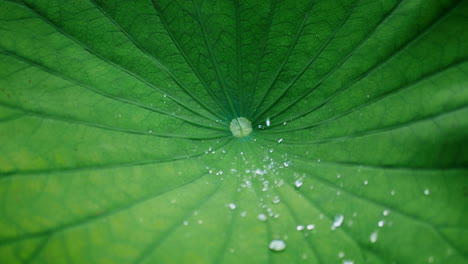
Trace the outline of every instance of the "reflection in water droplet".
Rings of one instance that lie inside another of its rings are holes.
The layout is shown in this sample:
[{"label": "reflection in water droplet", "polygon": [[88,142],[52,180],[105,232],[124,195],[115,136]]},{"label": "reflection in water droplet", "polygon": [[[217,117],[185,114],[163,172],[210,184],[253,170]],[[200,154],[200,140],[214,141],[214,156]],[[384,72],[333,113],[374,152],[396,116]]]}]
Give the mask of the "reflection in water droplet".
[{"label": "reflection in water droplet", "polygon": [[430,193],[430,191],[427,187],[424,191],[425,196],[426,195],[429,195]]},{"label": "reflection in water droplet", "polygon": [[370,236],[370,241],[371,243],[375,243],[377,241],[378,237],[378,231],[374,231]]},{"label": "reflection in water droplet", "polygon": [[266,122],[266,126],[269,127],[271,125],[270,118],[267,118],[265,124]]},{"label": "reflection in water droplet", "polygon": [[334,221],[332,225],[331,229],[334,230],[342,224],[344,219],[344,216],[340,214],[340,215],[335,216]]},{"label": "reflection in water droplet", "polygon": [[283,240],[277,239],[273,240],[272,240],[269,245],[269,248],[273,251],[279,252],[284,250],[286,248],[286,244]]},{"label": "reflection in water droplet", "polygon": [[281,139],[278,139],[278,143],[279,143],[283,142],[283,138],[279,138]]},{"label": "reflection in water droplet", "polygon": [[298,225],[296,228],[296,230],[300,231],[304,230],[304,225]]},{"label": "reflection in water droplet", "polygon": [[315,225],[313,224],[308,224],[306,228],[309,230],[311,230],[315,228]]},{"label": "reflection in water droplet", "polygon": [[364,183],[364,185],[368,185],[368,180],[365,180]]},{"label": "reflection in water droplet", "polygon": [[384,217],[385,216],[388,216],[390,212],[388,211],[390,210],[385,209],[383,212]]}]

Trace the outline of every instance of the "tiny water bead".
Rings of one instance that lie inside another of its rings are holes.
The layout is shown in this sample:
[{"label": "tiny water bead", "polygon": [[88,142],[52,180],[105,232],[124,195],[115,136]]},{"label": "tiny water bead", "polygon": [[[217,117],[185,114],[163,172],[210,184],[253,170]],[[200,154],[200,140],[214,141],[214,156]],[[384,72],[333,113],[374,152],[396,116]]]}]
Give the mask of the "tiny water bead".
[{"label": "tiny water bead", "polygon": [[375,243],[377,241],[378,237],[378,233],[379,232],[375,231],[371,234],[369,239],[371,243]]},{"label": "tiny water bead", "polygon": [[264,214],[259,214],[257,217],[258,220],[263,221],[263,222],[267,220],[267,216]]},{"label": "tiny water bead", "polygon": [[229,202],[228,207],[232,210],[236,209],[236,204],[232,203],[230,203]]},{"label": "tiny water bead", "polygon": [[272,240],[269,245],[269,248],[273,251],[279,252],[284,250],[286,247],[286,242],[280,239],[274,239],[276,240]]},{"label": "tiny water bead", "polygon": [[230,129],[233,135],[240,138],[248,136],[252,131],[252,127],[251,123],[247,118],[243,117],[240,117],[233,119],[230,124]]},{"label": "tiny water bead", "polygon": [[342,225],[344,218],[344,216],[340,214],[340,215],[335,216],[334,221],[331,227],[332,230],[334,230],[338,227]]}]

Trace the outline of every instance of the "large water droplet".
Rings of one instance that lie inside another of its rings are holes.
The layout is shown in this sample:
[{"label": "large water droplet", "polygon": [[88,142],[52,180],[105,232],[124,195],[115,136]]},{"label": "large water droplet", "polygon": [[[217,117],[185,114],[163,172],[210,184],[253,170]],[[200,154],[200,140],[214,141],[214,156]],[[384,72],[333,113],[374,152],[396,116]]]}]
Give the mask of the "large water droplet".
[{"label": "large water droplet", "polygon": [[240,117],[233,119],[230,124],[230,129],[233,135],[240,138],[247,136],[252,132],[252,128],[251,123],[249,120],[244,117]]},{"label": "large water droplet", "polygon": [[279,252],[284,250],[286,247],[286,242],[280,239],[274,239],[276,240],[272,240],[269,245],[269,248],[273,251]]}]

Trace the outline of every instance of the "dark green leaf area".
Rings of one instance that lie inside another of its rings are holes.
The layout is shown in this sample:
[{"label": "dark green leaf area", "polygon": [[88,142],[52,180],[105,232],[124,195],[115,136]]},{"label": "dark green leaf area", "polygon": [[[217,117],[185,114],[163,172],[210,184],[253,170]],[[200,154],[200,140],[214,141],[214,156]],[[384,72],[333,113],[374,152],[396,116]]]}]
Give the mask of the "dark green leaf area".
[{"label": "dark green leaf area", "polygon": [[45,263],[146,263],[241,263],[432,264],[464,264],[468,262],[468,147],[468,1],[460,0],[269,0],[132,0],[0,0],[0,263],[40,264]]}]

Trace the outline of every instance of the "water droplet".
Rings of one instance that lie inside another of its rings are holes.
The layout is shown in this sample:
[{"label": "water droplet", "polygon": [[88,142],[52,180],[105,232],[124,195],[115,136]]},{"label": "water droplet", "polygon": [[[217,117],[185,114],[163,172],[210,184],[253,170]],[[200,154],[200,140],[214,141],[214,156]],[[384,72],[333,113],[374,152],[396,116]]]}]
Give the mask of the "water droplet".
[{"label": "water droplet", "polygon": [[256,169],[254,173],[258,175],[263,175],[266,173],[260,169]]},{"label": "water droplet", "polygon": [[308,224],[306,228],[308,229],[306,230],[311,230],[315,228],[315,225],[313,224]]},{"label": "water droplet", "polygon": [[279,196],[275,196],[272,201],[275,205],[276,204],[280,203],[280,199]]},{"label": "water droplet", "polygon": [[434,261],[434,257],[432,256],[431,255],[428,259],[428,263],[433,263]]},{"label": "water droplet", "polygon": [[343,264],[354,264],[354,261],[350,260],[345,260],[344,259]]},{"label": "water droplet", "polygon": [[283,142],[283,138],[280,138],[280,140],[279,138],[277,142],[279,143]]},{"label": "water droplet", "polygon": [[283,125],[284,127],[287,123],[285,120],[283,123]]},{"label": "water droplet", "polygon": [[379,228],[380,227],[383,227],[385,223],[385,221],[384,220],[380,220],[378,223]]},{"label": "water droplet", "polygon": [[368,185],[368,180],[365,180],[364,183],[364,185]]},{"label": "water droplet", "polygon": [[240,138],[247,136],[252,132],[252,126],[250,121],[244,117],[239,117],[234,119],[233,119],[230,124],[230,129],[233,135]]},{"label": "water droplet", "polygon": [[248,212],[244,211],[243,212],[242,211],[240,215],[242,216],[240,217],[246,217],[247,213]]},{"label": "water droplet", "polygon": [[430,193],[430,191],[427,187],[424,191],[425,196],[426,195],[429,195]]},{"label": "water droplet", "polygon": [[371,243],[375,243],[377,241],[378,237],[378,231],[374,231],[370,236],[370,241]]},{"label": "water droplet", "polygon": [[264,214],[259,214],[257,217],[258,220],[263,221],[263,222],[267,220],[267,216]]},{"label": "water droplet", "polygon": [[383,211],[383,216],[388,216],[390,212],[388,211],[390,210],[386,209]]},{"label": "water droplet", "polygon": [[188,221],[184,221],[183,224],[184,226],[188,226],[189,222]]},{"label": "water droplet", "polygon": [[269,127],[271,125],[270,118],[267,118],[265,124],[266,122],[266,126]]},{"label": "water droplet", "polygon": [[203,220],[198,220],[197,223],[199,224],[203,224]]},{"label": "water droplet", "polygon": [[236,209],[236,204],[232,203],[230,203],[229,202],[228,207],[232,210]]},{"label": "water droplet", "polygon": [[296,230],[300,231],[304,230],[304,225],[298,225],[296,228]]},{"label": "water droplet", "polygon": [[331,229],[334,230],[342,224],[344,219],[344,216],[340,214],[340,215],[335,216],[334,221],[332,225]]},{"label": "water droplet", "polygon": [[294,184],[297,189],[299,189],[303,184],[303,178],[300,178],[296,180]]},{"label": "water droplet", "polygon": [[272,250],[278,252],[282,251],[286,248],[286,244],[283,240],[277,239],[270,241],[269,248]]},{"label": "water droplet", "polygon": [[340,258],[343,258],[344,256],[344,252],[341,252],[341,250],[338,254],[339,259]]}]

